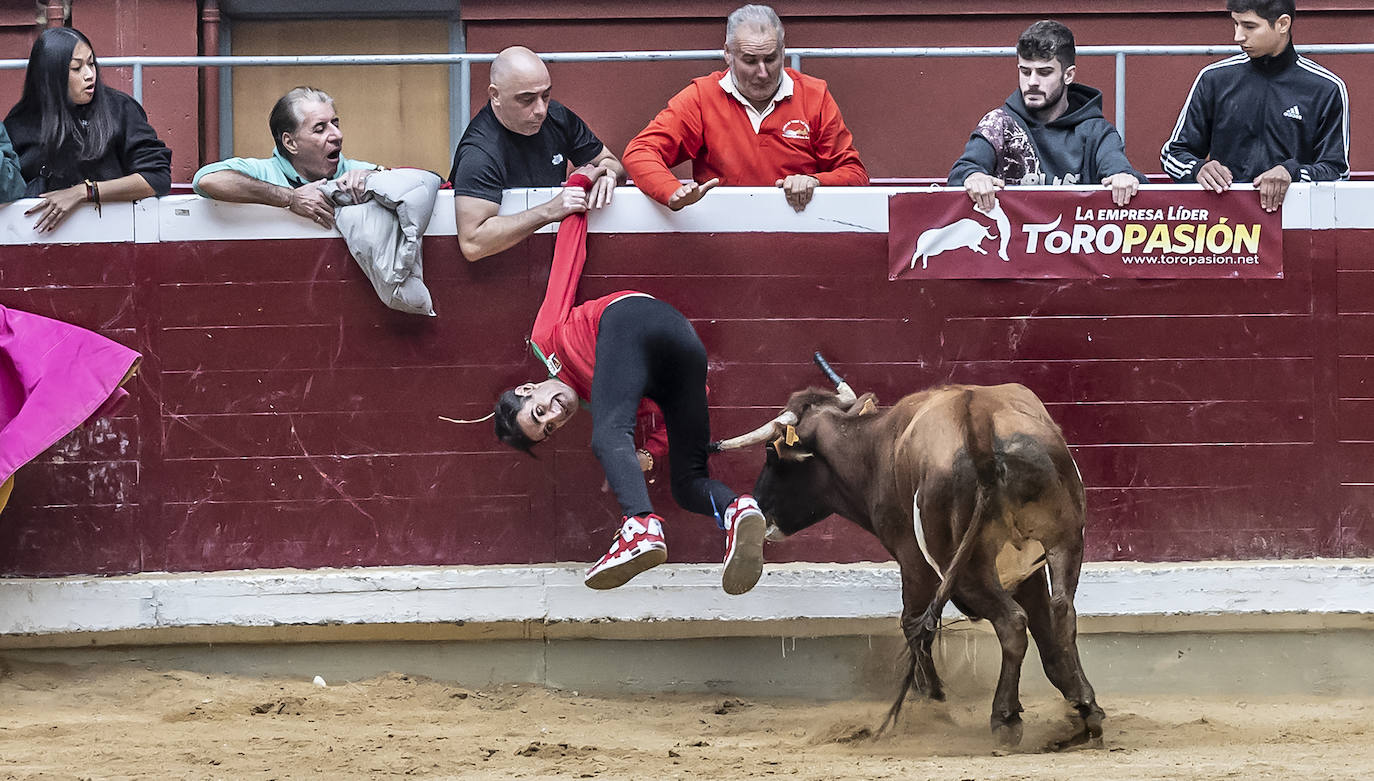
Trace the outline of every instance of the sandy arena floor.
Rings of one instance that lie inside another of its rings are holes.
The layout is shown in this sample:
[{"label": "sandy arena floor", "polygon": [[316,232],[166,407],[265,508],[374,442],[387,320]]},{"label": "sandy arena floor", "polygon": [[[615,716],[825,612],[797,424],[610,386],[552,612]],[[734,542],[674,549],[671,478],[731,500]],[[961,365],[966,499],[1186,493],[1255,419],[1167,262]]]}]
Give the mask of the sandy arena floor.
[{"label": "sandy arena floor", "polygon": [[705,781],[766,778],[833,779],[1354,779],[1374,777],[1374,699],[1312,699],[1282,702],[1209,698],[1101,697],[1108,716],[1105,747],[1050,755],[1033,752],[1068,722],[1061,701],[1026,697],[1025,751],[998,756],[987,732],[988,696],[954,689],[948,703],[913,702],[895,733],[873,741],[864,735],[880,721],[886,702],[819,703],[680,695],[598,698],[522,685],[476,690],[398,675],[319,687],[307,681],[150,670],[135,664],[73,667],[0,660],[0,778],[281,778],[354,778],[396,776],[474,779],[687,779]]}]

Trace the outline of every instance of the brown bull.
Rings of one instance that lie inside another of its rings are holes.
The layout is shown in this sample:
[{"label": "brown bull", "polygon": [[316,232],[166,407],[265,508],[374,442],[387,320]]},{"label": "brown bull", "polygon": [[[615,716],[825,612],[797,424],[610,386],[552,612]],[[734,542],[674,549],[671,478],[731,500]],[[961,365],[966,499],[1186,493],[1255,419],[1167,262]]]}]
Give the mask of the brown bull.
[{"label": "brown bull", "polygon": [[1082,561],[1085,499],[1080,475],[1060,431],[1037,396],[1021,385],[939,387],[905,397],[889,409],[878,411],[870,393],[858,399],[834,374],[840,393],[812,389],[793,394],[781,416],[754,432],[719,444],[722,450],[771,441],[754,493],[768,519],[770,539],[791,535],[833,514],[844,516],[875,535],[900,565],[903,599],[902,627],[911,654],[903,685],[883,727],[895,720],[912,685],[938,701],[944,696],[930,650],[947,600],[967,616],[991,622],[1003,651],[1000,677],[993,700],[991,728],[1000,742],[1013,746],[1021,740],[1019,681],[1029,630],[1038,647],[1047,676],[1077,711],[1077,731],[1054,747],[1100,740],[1103,715],[1078,658],[1074,601]]}]

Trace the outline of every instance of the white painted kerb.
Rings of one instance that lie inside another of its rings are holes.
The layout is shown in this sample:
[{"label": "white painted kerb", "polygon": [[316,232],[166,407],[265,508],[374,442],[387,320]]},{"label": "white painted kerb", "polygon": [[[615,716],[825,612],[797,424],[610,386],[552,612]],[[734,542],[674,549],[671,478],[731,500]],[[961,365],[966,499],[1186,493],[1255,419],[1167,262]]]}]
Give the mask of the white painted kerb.
[{"label": "white painted kerb", "polygon": [[[895,564],[770,564],[758,586],[745,596],[731,597],[720,591],[718,566],[665,564],[617,590],[596,593],[581,584],[582,565],[371,568],[306,571],[276,570],[198,574],[147,574],[106,578],[0,579],[0,634],[54,634],[199,627],[533,622],[662,621],[756,622],[810,619],[895,619],[900,611],[900,584]],[[1374,560],[1312,560],[1277,562],[1213,562],[1170,564],[1098,563],[1085,565],[1076,603],[1080,617],[1374,613]]]}]

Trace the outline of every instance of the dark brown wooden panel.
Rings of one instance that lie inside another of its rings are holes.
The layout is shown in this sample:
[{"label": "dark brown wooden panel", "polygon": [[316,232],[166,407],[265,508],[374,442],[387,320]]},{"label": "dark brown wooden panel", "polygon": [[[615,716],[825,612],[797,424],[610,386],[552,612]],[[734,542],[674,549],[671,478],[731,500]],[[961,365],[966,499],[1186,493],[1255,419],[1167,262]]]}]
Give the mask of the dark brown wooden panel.
[{"label": "dark brown wooden panel", "polygon": [[1312,482],[1316,478],[1311,458],[1315,448],[1308,444],[1250,444],[1246,445],[1122,445],[1074,446],[1073,451],[1086,485],[1101,488],[1143,488],[1168,486],[1225,488],[1255,486],[1301,480]]},{"label": "dark brown wooden panel", "polygon": [[[403,329],[410,320],[428,321],[422,316],[398,312],[385,307],[366,280],[334,280],[164,285],[158,292],[167,313],[162,322],[165,328],[191,327],[334,324],[344,321],[382,323]],[[474,320],[490,327],[508,328],[517,335],[529,330],[538,307],[537,294],[522,280],[499,280],[487,286],[469,286],[456,281],[430,281],[428,285],[440,317],[432,325],[458,331],[470,329]]]},{"label": "dark brown wooden panel", "polygon": [[163,444],[167,458],[210,458],[299,456],[312,453],[328,453],[332,455],[413,454],[445,454],[459,457],[478,452],[505,451],[505,447],[495,439],[492,424],[456,425],[438,420],[438,413],[415,410],[380,412],[220,414],[216,415],[183,415],[167,420]]},{"label": "dark brown wooden panel", "polygon": [[14,490],[3,516],[22,515],[30,508],[57,507],[77,507],[95,505],[120,505],[137,503],[139,495],[139,463],[133,460],[105,459],[71,462],[52,460],[57,457],[50,450],[43,459],[23,466],[16,472]]},{"label": "dark brown wooden panel", "polygon": [[1310,319],[1296,316],[1200,316],[1192,317],[1031,318],[1010,317],[947,320],[944,331],[943,355],[955,361],[1073,358],[1077,360],[1135,358],[1205,358],[1300,357],[1311,353]]},{"label": "dark brown wooden panel", "polygon": [[1165,444],[1172,443],[1223,444],[1311,442],[1313,437],[1310,403],[1305,401],[1289,402],[1246,402],[1213,401],[1209,402],[1109,402],[1089,404],[1050,404],[1049,411],[1063,429],[1068,440],[1079,445],[1102,444]]},{"label": "dark brown wooden panel", "polygon": [[[352,259],[342,241],[335,239],[313,240],[289,239],[188,242],[159,244],[145,261],[154,278],[165,284],[188,283],[304,282],[333,280],[366,283],[363,273]],[[531,278],[532,269],[525,264],[530,254],[537,254],[547,266],[553,243],[553,236],[540,235],[503,253],[472,263],[460,257],[455,237],[429,237],[423,243],[424,274],[426,281],[466,280],[475,284],[483,284],[506,277]]]},{"label": "dark brown wooden panel", "polygon": [[539,522],[526,495],[485,497],[471,496],[462,500],[427,498],[376,498],[351,501],[322,497],[313,501],[168,503],[161,528],[150,528],[149,569],[222,569],[226,568],[376,566],[394,565],[525,564],[557,560],[549,524]]},{"label": "dark brown wooden panel", "polygon": [[849,277],[884,285],[887,279],[887,234],[811,234],[737,233],[722,242],[720,235],[708,233],[677,233],[665,244],[657,234],[590,234],[588,240],[588,276],[662,277],[684,273],[716,277],[762,276]]},{"label": "dark brown wooden panel", "polygon": [[1111,561],[1190,561],[1216,559],[1227,560],[1308,558],[1314,555],[1336,555],[1325,534],[1311,528],[1284,528],[1257,534],[1231,530],[1204,530],[1174,533],[1113,531],[1097,536],[1089,535],[1084,555],[1088,560]]},{"label": "dark brown wooden panel", "polygon": [[1338,455],[1339,472],[1338,476],[1341,483],[1374,484],[1374,441],[1346,441],[1338,443],[1336,450]]},{"label": "dark brown wooden panel", "polygon": [[169,415],[291,413],[413,410],[419,407],[447,416],[468,419],[479,417],[490,411],[501,390],[540,377],[535,359],[526,356],[519,364],[406,367],[391,367],[209,371],[179,371],[162,374],[163,400]]},{"label": "dark brown wooden panel", "polygon": [[[42,577],[75,574],[120,574],[162,568],[147,566],[143,556],[143,529],[137,507],[89,504],[42,507],[25,506],[16,496],[0,517],[0,572],[16,577]],[[24,469],[16,477],[16,495],[24,488]]]},{"label": "dark brown wooden panel", "polygon": [[373,498],[444,498],[455,500],[476,496],[506,495],[528,490],[527,482],[533,478],[536,465],[520,453],[513,451],[503,453],[374,455],[353,457],[325,453],[291,457],[267,458],[168,459],[162,467],[166,478],[165,497],[168,502],[281,501],[308,501],[316,499],[340,499],[352,501]]},{"label": "dark brown wooden panel", "polygon": [[117,334],[128,333],[137,326],[133,288],[122,286],[114,288],[99,286],[83,287],[49,286],[18,289],[0,289],[0,305],[77,324],[120,341]]},{"label": "dark brown wooden panel", "polygon": [[[936,359],[925,361],[858,362],[850,360],[844,345],[824,354],[858,392],[875,391],[883,404],[891,404],[906,394],[944,383],[994,384],[1017,382],[1027,385],[1048,403],[1147,402],[1174,401],[1296,401],[1312,397],[1311,358],[1287,358],[1016,361],[943,362]],[[712,362],[709,378],[712,405],[735,406],[763,402],[781,408],[792,391],[826,382],[809,358],[812,352],[794,348],[786,354],[793,362],[763,363]]]},{"label": "dark brown wooden panel", "polygon": [[1364,355],[1362,356],[1343,356],[1338,359],[1338,390],[1340,398],[1374,398],[1374,355]]},{"label": "dark brown wooden panel", "polygon": [[267,371],[343,367],[409,367],[413,369],[466,362],[489,363],[520,363],[526,351],[520,331],[503,334],[481,329],[440,329],[431,318],[413,318],[383,325],[375,322],[341,322],[334,325],[316,325],[192,328],[163,331],[160,338],[164,371],[188,370],[197,371],[255,369]]},{"label": "dark brown wooden panel", "polygon": [[1361,230],[1344,229],[1331,231],[1331,240],[1334,246],[1336,268],[1342,271],[1365,271],[1374,270],[1374,257],[1369,251],[1374,238],[1374,230]]},{"label": "dark brown wooden panel", "polygon": [[1342,314],[1367,314],[1374,313],[1374,269],[1339,270],[1337,291],[1338,311]]},{"label": "dark brown wooden panel", "polygon": [[[1117,279],[1103,280],[954,280],[919,283],[925,295],[952,315],[991,317],[1020,312],[1035,317],[1064,316],[1095,316],[1311,314],[1311,291],[1309,282],[1288,278],[1284,280],[1236,280],[1214,279],[1173,280],[1158,279],[1142,280]],[[917,283],[902,283],[903,288]]]},{"label": "dark brown wooden panel", "polygon": [[1337,434],[1341,441],[1353,441],[1374,442],[1374,399],[1344,399],[1337,402],[1337,419],[1339,423]]},{"label": "dark brown wooden panel", "polygon": [[[789,320],[698,321],[693,325],[711,353],[729,355],[734,360],[744,362],[764,362],[776,354],[803,355],[809,357],[817,349],[828,355],[844,354],[852,361],[918,361],[929,348],[927,341],[930,332],[911,322],[850,319],[828,319],[797,318]],[[884,334],[882,339],[875,338],[875,333]]]},{"label": "dark brown wooden panel", "polygon": [[32,470],[44,464],[69,464],[86,463],[91,464],[135,458],[139,450],[139,422],[133,410],[126,404],[115,416],[103,418],[90,422],[67,435],[30,462]]},{"label": "dark brown wooden panel", "polygon": [[1338,502],[1341,509],[1339,518],[1338,541],[1339,545],[1338,552],[1332,555],[1353,556],[1366,556],[1370,550],[1374,550],[1374,482],[1355,485],[1342,485],[1338,492]]},{"label": "dark brown wooden panel", "polygon": [[48,244],[7,246],[0,255],[0,291],[38,287],[71,288],[127,288],[135,283],[135,260],[138,253],[133,244]]},{"label": "dark brown wooden panel", "polygon": [[1374,314],[1344,314],[1340,319],[1337,348],[1343,356],[1367,356],[1374,355]]}]

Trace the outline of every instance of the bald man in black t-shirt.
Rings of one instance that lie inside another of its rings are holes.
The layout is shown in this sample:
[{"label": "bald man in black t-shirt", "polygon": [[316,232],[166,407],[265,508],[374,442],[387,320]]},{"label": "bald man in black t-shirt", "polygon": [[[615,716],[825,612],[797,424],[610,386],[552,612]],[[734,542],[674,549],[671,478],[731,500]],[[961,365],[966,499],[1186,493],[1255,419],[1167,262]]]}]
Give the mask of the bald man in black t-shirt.
[{"label": "bald man in black t-shirt", "polygon": [[[458,145],[449,179],[453,186],[460,251],[471,262],[508,249],[545,225],[561,220],[566,215],[602,207],[610,202],[615,187],[627,180],[623,166],[576,114],[550,98],[551,81],[547,68],[537,55],[526,47],[511,47],[500,52],[492,64],[488,103],[472,120]],[[604,168],[608,175],[597,177],[589,193],[577,187],[566,188],[550,201],[515,214],[497,215],[504,188],[559,186],[566,179],[569,162],[575,167],[589,163]]]}]

